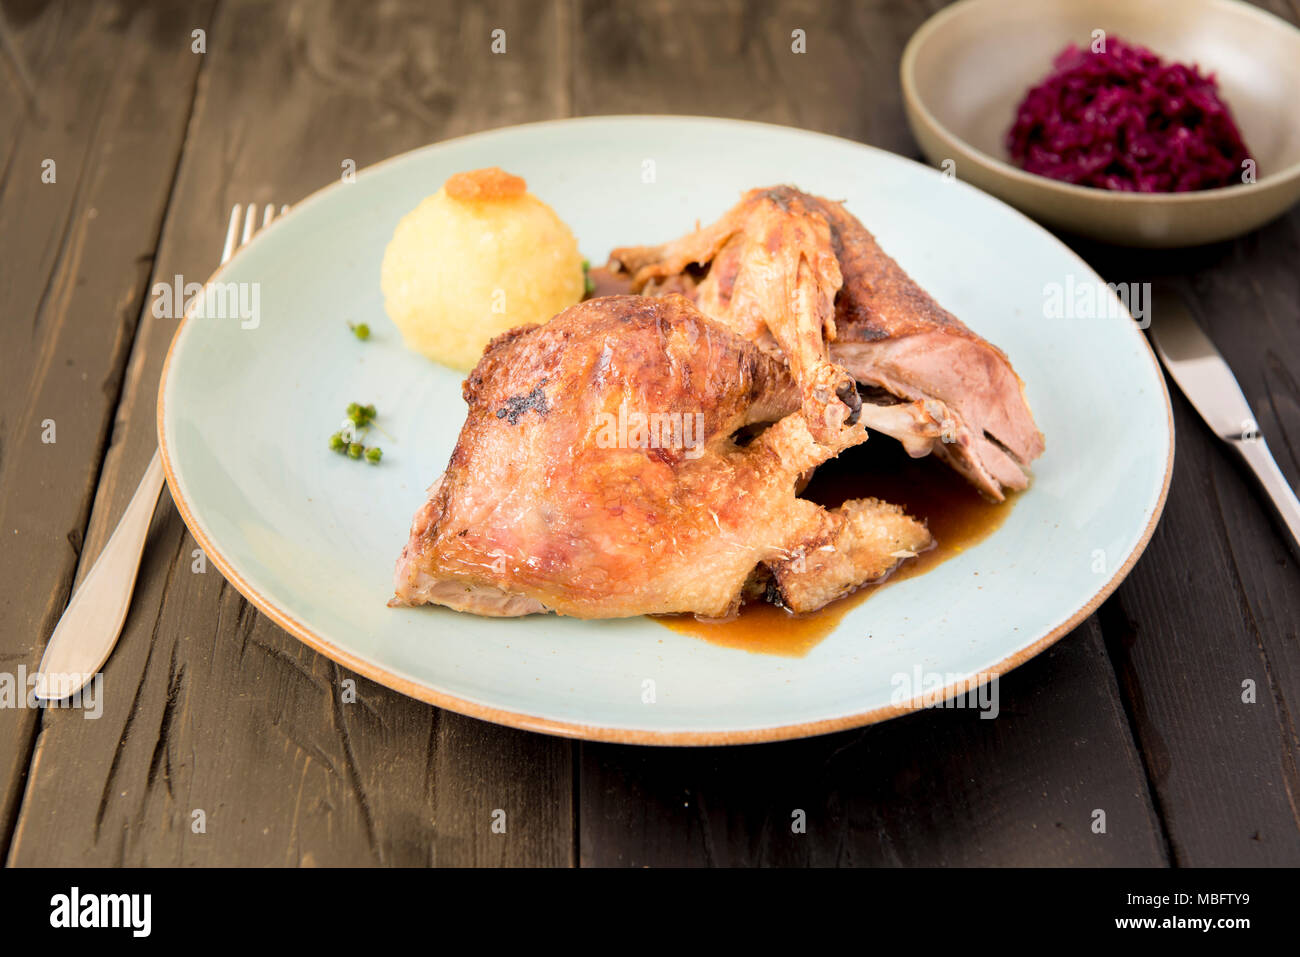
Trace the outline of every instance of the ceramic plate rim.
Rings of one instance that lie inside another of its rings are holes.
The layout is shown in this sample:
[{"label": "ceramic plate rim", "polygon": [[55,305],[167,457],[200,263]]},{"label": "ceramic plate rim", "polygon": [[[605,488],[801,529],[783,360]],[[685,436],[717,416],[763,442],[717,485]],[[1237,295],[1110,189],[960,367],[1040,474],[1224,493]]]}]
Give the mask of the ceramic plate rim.
[{"label": "ceramic plate rim", "polygon": [[[274,601],[254,588],[234,567],[208,535],[198,513],[182,493],[166,437],[166,396],[175,350],[190,322],[188,310],[171,336],[160,377],[156,417],[159,450],[169,492],[183,520],[205,555],[243,596],[280,627],[324,656],[382,685],[429,704],[492,723],[568,738],[628,744],[690,746],[741,744],[795,739],[866,726],[921,709],[936,700],[935,692],[925,692],[908,701],[826,719],[743,729],[668,731],[584,724],[494,707],[489,704],[435,690],[342,649],[276,605]],[[1163,372],[1146,338],[1131,321],[1129,325],[1155,369],[1166,414],[1168,445],[1160,490],[1144,529],[1118,569],[1083,605],[1049,631],[979,674],[981,684],[999,677],[1039,654],[1081,623],[1114,591],[1144,552],[1163,513],[1172,475],[1175,441],[1171,401]],[[843,137],[776,124],[726,118],[664,114],[619,114],[555,119],[484,130],[431,143],[381,160],[358,172],[358,176],[413,155],[454,143],[514,130],[617,121],[658,120],[744,126],[822,138],[902,160],[928,170],[926,164]],[[1093,269],[1068,246],[1029,217],[990,194],[983,193],[1076,262],[1085,274],[1100,279]],[[207,282],[216,283],[238,256],[278,228],[279,218],[210,274]],[[333,182],[313,192],[294,205],[282,220],[348,184]],[[969,682],[957,681],[938,692],[937,700],[944,701],[970,690]]]}]

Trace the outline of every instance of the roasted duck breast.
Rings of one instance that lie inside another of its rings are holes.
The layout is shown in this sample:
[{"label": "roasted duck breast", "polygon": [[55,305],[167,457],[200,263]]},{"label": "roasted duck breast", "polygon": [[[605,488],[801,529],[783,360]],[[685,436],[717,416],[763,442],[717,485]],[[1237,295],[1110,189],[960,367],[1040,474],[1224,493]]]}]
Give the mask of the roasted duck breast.
[{"label": "roasted duck breast", "polygon": [[[804,396],[782,360],[707,317],[683,296],[599,298],[569,308],[544,325],[518,328],[495,339],[463,386],[469,414],[445,473],[436,480],[415,518],[396,570],[394,605],[433,603],[483,615],[511,616],[550,611],[589,619],[690,612],[707,617],[728,617],[746,598],[762,594],[799,613],[814,610],[888,571],[932,542],[927,528],[888,503],[859,498],[832,510],[796,496],[799,479],[835,453],[815,439],[800,408]],[[862,429],[849,429],[856,442],[867,438]]]},{"label": "roasted duck breast", "polygon": [[805,413],[811,417],[826,409],[826,382],[837,383],[833,395],[842,398],[844,374],[855,379],[861,405],[813,433],[831,443],[841,422],[858,422],[899,439],[913,456],[935,453],[991,498],[1002,500],[1005,488],[1026,488],[1029,465],[1045,448],[1018,378],[1006,356],[941,307],[882,250],[872,235],[840,204],[784,186],[752,190],[717,222],[661,246],[617,248],[611,256],[611,267],[631,274],[633,289],[651,295],[674,290],[693,298],[701,310],[767,350],[783,352],[797,381],[805,385]]}]

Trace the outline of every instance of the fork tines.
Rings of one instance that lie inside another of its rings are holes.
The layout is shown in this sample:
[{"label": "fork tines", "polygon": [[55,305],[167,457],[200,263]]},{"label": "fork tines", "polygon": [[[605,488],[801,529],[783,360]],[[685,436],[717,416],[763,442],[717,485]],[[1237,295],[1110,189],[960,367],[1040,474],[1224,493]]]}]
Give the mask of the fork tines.
[{"label": "fork tines", "polygon": [[[243,204],[236,203],[232,208],[221,260],[222,265],[229,260],[235,249],[248,243],[258,228],[257,204],[253,203]],[[278,215],[283,215],[289,211],[289,205],[280,205],[278,213],[274,204],[268,203],[264,207],[261,217],[260,228],[265,228]],[[242,219],[242,236],[240,225]]]}]

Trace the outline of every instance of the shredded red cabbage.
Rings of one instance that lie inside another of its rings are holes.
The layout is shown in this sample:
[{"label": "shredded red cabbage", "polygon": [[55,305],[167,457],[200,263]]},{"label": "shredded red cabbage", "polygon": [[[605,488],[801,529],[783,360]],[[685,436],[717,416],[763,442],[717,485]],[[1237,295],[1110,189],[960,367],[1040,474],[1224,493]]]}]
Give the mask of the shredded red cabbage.
[{"label": "shredded red cabbage", "polygon": [[1079,185],[1138,192],[1183,192],[1242,183],[1243,161],[1251,157],[1227,105],[1220,99],[1214,75],[1203,76],[1195,65],[1165,63],[1152,51],[1108,36],[1104,52],[1094,53],[1070,45],[1056,57],[1051,74],[1024,97],[1006,141],[1011,157],[1026,171]]}]

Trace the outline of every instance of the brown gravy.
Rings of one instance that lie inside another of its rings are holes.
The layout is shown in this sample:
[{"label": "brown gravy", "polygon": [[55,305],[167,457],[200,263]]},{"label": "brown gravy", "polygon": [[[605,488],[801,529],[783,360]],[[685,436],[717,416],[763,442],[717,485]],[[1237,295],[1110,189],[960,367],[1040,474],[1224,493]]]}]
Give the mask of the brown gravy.
[{"label": "brown gravy", "polygon": [[802,496],[832,508],[853,497],[875,497],[903,506],[909,514],[926,520],[937,544],[930,550],[905,562],[883,583],[868,585],[812,614],[798,616],[769,604],[757,601],[743,606],[737,618],[720,622],[706,622],[689,615],[659,617],[654,619],[669,629],[721,645],[760,653],[802,658],[835,628],[847,613],[885,586],[923,573],[986,538],[1003,523],[1018,494],[1011,492],[1004,504],[988,502],[961,477],[933,457],[911,459],[897,442],[875,433],[870,440],[820,467]]},{"label": "brown gravy", "polygon": [[[809,615],[795,615],[763,601],[745,604],[736,618],[725,621],[700,621],[691,615],[657,616],[652,619],[672,630],[717,644],[758,653],[802,658],[837,626],[846,614],[887,584],[920,575],[983,540],[1002,524],[1019,493],[1010,492],[1005,503],[988,502],[963,479],[935,458],[911,459],[898,442],[874,433],[871,439],[818,469],[802,496],[832,508],[853,497],[875,497],[903,506],[909,514],[926,520],[937,544],[930,550],[903,563],[885,582],[869,585]],[[588,269],[594,290],[586,298],[630,293],[630,277],[599,265]]]}]

